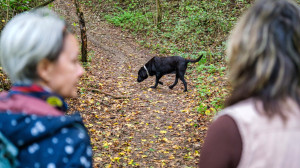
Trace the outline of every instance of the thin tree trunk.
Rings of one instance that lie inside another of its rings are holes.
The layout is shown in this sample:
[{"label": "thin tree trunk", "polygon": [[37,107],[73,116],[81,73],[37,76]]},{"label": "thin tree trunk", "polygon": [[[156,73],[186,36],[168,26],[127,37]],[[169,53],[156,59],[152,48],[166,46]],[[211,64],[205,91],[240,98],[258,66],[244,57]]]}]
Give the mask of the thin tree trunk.
[{"label": "thin tree trunk", "polygon": [[9,5],[10,5],[8,1],[9,0],[6,0],[7,6],[8,4],[7,11],[6,24],[8,22],[9,14]]},{"label": "thin tree trunk", "polygon": [[160,0],[156,0],[156,5],[157,13],[156,20],[156,24],[159,29],[161,28],[162,15],[161,11],[161,7]]},{"label": "thin tree trunk", "polygon": [[44,2],[44,3],[39,5],[33,8],[38,8],[46,6],[51,3],[55,1],[56,0],[50,0],[46,2]]},{"label": "thin tree trunk", "polygon": [[78,1],[79,0],[74,0],[74,1],[76,8],[76,13],[78,17],[79,21],[81,36],[81,40],[82,44],[81,49],[81,59],[82,57],[81,61],[83,62],[87,62],[87,40],[86,29],[85,22],[84,18],[83,13],[80,9],[80,7]]}]

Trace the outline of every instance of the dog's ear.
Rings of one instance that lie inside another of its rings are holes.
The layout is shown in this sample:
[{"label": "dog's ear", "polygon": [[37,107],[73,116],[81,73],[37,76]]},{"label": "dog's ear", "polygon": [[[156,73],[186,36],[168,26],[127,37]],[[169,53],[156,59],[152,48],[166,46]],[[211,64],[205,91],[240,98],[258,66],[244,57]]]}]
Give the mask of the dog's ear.
[{"label": "dog's ear", "polygon": [[145,69],[142,67],[141,67],[138,72],[138,76],[144,78],[146,73],[147,76]]},{"label": "dog's ear", "polygon": [[141,67],[138,72],[139,77],[141,75],[142,67]]}]

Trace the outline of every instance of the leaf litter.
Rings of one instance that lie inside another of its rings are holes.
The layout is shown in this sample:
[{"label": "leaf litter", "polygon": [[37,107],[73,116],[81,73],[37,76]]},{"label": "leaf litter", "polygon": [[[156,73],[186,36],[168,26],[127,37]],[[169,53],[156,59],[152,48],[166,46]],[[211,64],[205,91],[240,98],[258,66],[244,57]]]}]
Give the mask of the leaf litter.
[{"label": "leaf litter", "polygon": [[[85,67],[86,72],[81,78],[78,87],[78,98],[68,100],[70,108],[70,113],[76,111],[80,111],[91,138],[92,146],[94,154],[94,167],[190,167],[197,167],[201,149],[207,129],[207,127],[211,120],[210,116],[200,114],[196,109],[199,103],[207,101],[199,99],[196,84],[192,82],[200,75],[204,75],[194,69],[195,65],[190,64],[188,68],[192,70],[187,72],[186,77],[188,85],[188,93],[183,92],[183,84],[180,82],[171,90],[167,87],[173,83],[175,76],[171,75],[165,76],[161,79],[165,85],[159,85],[157,89],[148,88],[154,84],[155,77],[151,77],[141,83],[137,83],[136,79],[138,70],[142,65],[157,54],[151,50],[138,45],[135,38],[131,37],[130,33],[123,31],[119,28],[110,25],[93,15],[89,9],[84,9],[84,15],[87,23],[88,44],[91,60]],[[66,18],[68,22],[76,22],[77,17],[71,0],[59,0],[54,3],[55,10]],[[75,34],[79,35],[78,31],[75,27]]]}]

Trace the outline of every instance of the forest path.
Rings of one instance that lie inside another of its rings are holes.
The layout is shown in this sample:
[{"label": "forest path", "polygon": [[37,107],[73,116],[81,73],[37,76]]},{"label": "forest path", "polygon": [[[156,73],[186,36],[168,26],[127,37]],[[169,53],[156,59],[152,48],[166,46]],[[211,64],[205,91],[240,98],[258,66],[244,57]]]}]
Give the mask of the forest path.
[{"label": "forest path", "polygon": [[[86,74],[80,79],[79,89],[80,93],[78,98],[69,100],[71,111],[80,110],[90,134],[94,153],[94,167],[196,167],[199,158],[199,154],[208,123],[206,119],[201,117],[195,108],[201,100],[197,100],[197,90],[194,83],[194,78],[198,75],[195,70],[187,71],[186,78],[188,85],[188,92],[183,92],[183,85],[180,80],[172,91],[167,87],[174,82],[175,75],[167,75],[162,78],[164,85],[159,85],[157,89],[151,89],[148,87],[153,85],[155,78],[151,77],[140,83],[137,82],[137,73],[140,67],[157,54],[149,49],[141,47],[129,33],[122,30],[109,24],[88,9],[83,9],[86,23],[90,61],[86,67]],[[53,9],[65,18],[74,30],[76,35],[80,37],[78,25],[74,24],[78,21],[72,0],[56,0]],[[188,69],[193,69],[194,65],[189,64]]]}]

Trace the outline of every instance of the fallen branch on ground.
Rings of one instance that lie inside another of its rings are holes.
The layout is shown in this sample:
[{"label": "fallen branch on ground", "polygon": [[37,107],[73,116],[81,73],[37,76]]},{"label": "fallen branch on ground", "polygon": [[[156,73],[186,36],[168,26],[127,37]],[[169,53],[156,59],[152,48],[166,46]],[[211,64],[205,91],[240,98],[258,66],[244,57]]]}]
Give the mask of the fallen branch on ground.
[{"label": "fallen branch on ground", "polygon": [[98,89],[92,89],[89,91],[101,93],[109,96],[115,99],[127,99],[131,97],[125,96],[116,96],[106,92],[102,91]]}]

